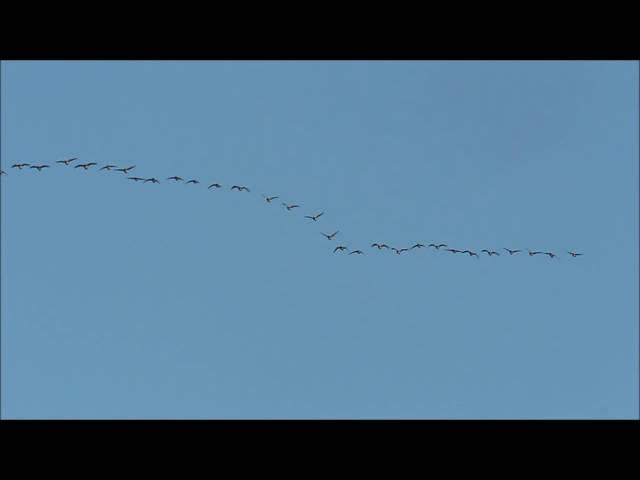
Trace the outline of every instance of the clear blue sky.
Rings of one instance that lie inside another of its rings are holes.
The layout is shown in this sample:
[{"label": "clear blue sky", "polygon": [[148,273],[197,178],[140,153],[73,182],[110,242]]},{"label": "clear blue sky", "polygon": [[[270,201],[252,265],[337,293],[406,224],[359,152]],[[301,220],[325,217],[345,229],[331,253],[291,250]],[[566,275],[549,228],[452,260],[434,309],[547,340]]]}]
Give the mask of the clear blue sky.
[{"label": "clear blue sky", "polygon": [[[638,418],[638,63],[628,62],[22,62],[2,62],[2,151],[1,210],[2,418]],[[426,248],[399,255],[370,248],[372,241],[399,247],[440,241],[458,249],[497,249],[503,255],[477,259]],[[136,184],[117,172],[75,169],[53,163],[68,158],[137,167],[130,175],[160,178],[161,184]],[[507,256],[502,247],[553,251],[560,258]],[[9,168],[19,162],[52,164],[41,172]],[[362,256],[331,253],[337,243],[366,251]],[[164,179],[172,175],[200,179],[201,185],[173,184]],[[247,185],[252,192],[230,192],[232,184]],[[287,213],[280,200],[303,205]],[[216,180],[225,187],[217,192],[205,187]],[[303,216],[325,211],[316,223]],[[281,196],[269,205],[260,194]],[[334,242],[322,234],[340,230]],[[566,250],[585,254],[571,259]]]}]

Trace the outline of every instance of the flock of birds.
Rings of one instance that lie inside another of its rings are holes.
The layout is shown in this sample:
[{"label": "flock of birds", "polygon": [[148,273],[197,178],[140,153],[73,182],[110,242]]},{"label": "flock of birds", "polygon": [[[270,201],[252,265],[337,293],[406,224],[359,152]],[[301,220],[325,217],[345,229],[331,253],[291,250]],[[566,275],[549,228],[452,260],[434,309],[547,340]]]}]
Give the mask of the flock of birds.
[{"label": "flock of birds", "polygon": [[[409,247],[403,248],[391,247],[384,243],[371,243],[370,248],[375,248],[379,250],[386,249],[394,252],[398,255],[420,248],[433,248],[438,251],[442,249],[453,254],[467,254],[471,257],[481,258],[478,253],[468,249],[463,250],[448,248],[448,244],[442,243],[437,244],[433,243],[426,245],[418,242]],[[120,167],[116,165],[108,164],[101,167],[99,171],[104,170],[118,172],[128,175],[131,170],[135,169],[136,165],[125,167]],[[27,163],[15,163],[10,168],[21,170],[25,168],[34,169],[39,172],[51,166],[47,164],[34,165]],[[340,252],[348,252],[348,255],[364,255],[363,251],[359,249],[350,249],[344,245],[338,245],[333,249],[333,253]],[[195,185],[200,184],[200,180],[194,179],[186,180],[179,176],[171,176],[166,179],[167,181],[182,182],[186,185],[191,184]],[[147,178],[135,176],[126,176],[131,181],[146,183],[161,183],[156,177]],[[554,252],[535,251],[527,250],[529,256],[546,255],[551,259],[559,257]],[[81,168],[85,171],[98,165],[95,161],[87,163],[77,163],[73,165],[74,169]],[[75,157],[64,160],[54,162],[68,167],[79,159]],[[316,222],[325,214],[323,211],[313,215],[306,215],[303,217]],[[501,255],[496,250],[482,249],[480,253],[485,253],[488,257]],[[249,187],[238,185],[231,185],[231,190],[250,192]],[[320,233],[330,241],[334,240],[340,231],[336,231],[330,234],[322,232]],[[302,206],[296,204],[289,204],[282,202],[281,204],[289,211]],[[278,196],[269,196],[262,194],[267,204],[281,197]],[[523,251],[519,249],[503,248],[510,255],[515,255]],[[211,183],[207,188],[223,189],[220,183]],[[567,253],[574,258],[584,254],[568,251]],[[8,174],[4,171],[0,170],[0,176]]]}]

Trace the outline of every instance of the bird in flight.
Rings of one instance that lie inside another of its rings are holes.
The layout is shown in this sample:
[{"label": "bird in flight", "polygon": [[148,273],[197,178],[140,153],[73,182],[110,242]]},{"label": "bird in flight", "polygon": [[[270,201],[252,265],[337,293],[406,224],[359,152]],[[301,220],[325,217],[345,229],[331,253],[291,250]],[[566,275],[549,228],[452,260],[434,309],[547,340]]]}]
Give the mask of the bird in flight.
[{"label": "bird in flight", "polygon": [[409,249],[408,248],[404,248],[398,249],[394,247],[391,247],[392,251],[393,250],[399,255],[405,251],[409,251]]},{"label": "bird in flight", "polygon": [[0,171],[0,175],[7,175],[5,171],[1,170]]},{"label": "bird in flight", "polygon": [[143,181],[146,179],[139,177],[128,177],[128,179],[133,180],[137,182],[139,181]]},{"label": "bird in flight", "polygon": [[455,254],[456,253],[463,253],[462,251],[455,249],[445,249],[445,251],[447,251],[451,252]]},{"label": "bird in flight", "polygon": [[171,176],[173,177],[168,177],[167,180],[182,181],[184,181],[184,179],[178,176]]},{"label": "bird in flight", "polygon": [[294,208],[298,208],[301,206],[296,204],[288,205],[286,203],[282,203],[282,205],[286,207],[289,211]]},{"label": "bird in flight", "polygon": [[558,256],[557,255],[551,252],[544,252],[542,253],[550,257],[550,258],[554,258]]},{"label": "bird in flight", "polygon": [[479,258],[478,254],[475,252],[468,250],[466,250],[459,253],[467,253],[471,256],[475,256]]},{"label": "bird in flight", "polygon": [[250,192],[249,188],[248,188],[245,186],[232,185],[231,190],[237,189],[238,191],[242,191],[244,190],[248,192]]},{"label": "bird in flight", "polygon": [[490,251],[486,249],[484,249],[480,251],[483,252],[485,252],[489,255],[487,256],[498,255],[499,257],[499,253],[495,251]]},{"label": "bird in flight", "polygon": [[569,253],[572,257],[576,258],[575,257],[583,255],[582,253],[577,253],[569,251],[566,253]]},{"label": "bird in flight", "polygon": [[349,249],[345,246],[339,245],[341,246],[337,246],[333,251],[334,254],[337,251],[342,251],[347,250]]},{"label": "bird in flight", "polygon": [[161,183],[154,177],[146,179],[145,179],[143,183],[151,182],[154,183]]},{"label": "bird in flight", "polygon": [[104,170],[111,171],[111,169],[116,167],[116,165],[107,165],[102,167],[98,170],[100,171]]},{"label": "bird in flight", "polygon": [[62,164],[68,165],[67,166],[72,162],[78,159],[76,157],[65,160],[61,160],[55,162],[57,163]]},{"label": "bird in flight", "polygon": [[201,183],[197,180],[193,179],[190,180],[185,183],[185,185],[190,184],[196,184]]},{"label": "bird in flight", "polygon": [[509,251],[507,252],[511,255],[521,252],[521,250],[511,250],[507,248],[504,248],[504,250]]},{"label": "bird in flight", "polygon": [[360,250],[355,250],[351,252],[350,251],[349,255],[353,254],[357,254],[361,255],[365,253]]},{"label": "bird in flight", "polygon": [[82,168],[85,170],[92,166],[97,165],[97,163],[95,162],[88,162],[90,163],[83,164],[79,164],[74,167],[75,168]]},{"label": "bird in flight", "polygon": [[211,189],[213,187],[217,188],[221,188],[222,186],[218,183],[214,183],[210,185],[209,185],[208,189]]},{"label": "bird in flight", "polygon": [[44,164],[42,165],[34,165],[30,166],[30,168],[34,169],[38,169],[36,170],[40,171],[44,168],[49,168],[49,165]]},{"label": "bird in flight", "polygon": [[371,243],[371,247],[375,247],[379,249],[385,248],[389,249],[390,247],[388,245],[384,244],[373,243],[372,245]]},{"label": "bird in flight", "polygon": [[278,199],[280,197],[278,196],[269,196],[263,195],[267,203],[271,203],[274,199]]},{"label": "bird in flight", "polygon": [[21,170],[21,169],[25,167],[30,166],[30,164],[28,163],[23,163],[19,164],[15,164],[10,168],[17,168]]},{"label": "bird in flight", "polygon": [[312,221],[317,221],[318,218],[324,214],[324,212],[321,212],[315,215],[307,216],[304,217],[307,218],[314,220]]},{"label": "bird in flight", "polygon": [[432,243],[427,246],[429,247],[435,247],[438,251],[441,247],[445,247],[449,245],[445,244],[441,244],[437,245]]},{"label": "bird in flight", "polygon": [[417,243],[411,247],[411,249],[418,248],[422,248],[426,246],[420,243]]},{"label": "bird in flight", "polygon": [[538,254],[542,254],[545,252],[537,251],[532,252],[528,250],[528,252],[529,256],[533,256]]},{"label": "bird in flight", "polygon": [[333,239],[339,232],[340,231],[335,231],[335,232],[329,235],[321,232],[321,234],[327,238],[329,240],[333,240]]},{"label": "bird in flight", "polygon": [[124,168],[119,168],[115,169],[115,171],[119,171],[125,173],[123,174],[128,174],[128,172],[136,167],[135,165],[132,166]]}]

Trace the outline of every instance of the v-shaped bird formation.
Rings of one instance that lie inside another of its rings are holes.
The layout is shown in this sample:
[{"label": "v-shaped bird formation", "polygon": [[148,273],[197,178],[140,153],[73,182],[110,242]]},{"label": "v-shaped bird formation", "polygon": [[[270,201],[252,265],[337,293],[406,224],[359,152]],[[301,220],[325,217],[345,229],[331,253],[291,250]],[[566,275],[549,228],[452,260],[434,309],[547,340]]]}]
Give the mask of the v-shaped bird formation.
[{"label": "v-shaped bird formation", "polygon": [[[380,251],[384,249],[392,251],[397,255],[416,250],[434,248],[437,252],[444,247],[450,247],[445,243],[430,243],[426,246],[419,242],[407,247],[391,247],[385,243],[374,242],[369,246]],[[78,163],[70,165],[79,158],[75,157],[54,162],[63,168],[68,167],[75,169],[81,168],[86,172],[90,167],[99,166],[97,162]],[[47,164],[14,163],[11,168],[19,171],[25,169],[41,171],[51,167]],[[111,164],[106,164],[97,171],[116,172],[121,172],[128,175],[131,170],[135,169],[136,165],[121,167]],[[185,185],[198,185],[202,183],[197,179],[190,179],[185,181],[183,177],[175,175],[165,179],[171,183],[177,183],[181,182]],[[352,249],[345,245],[339,245],[333,248],[333,253],[342,252],[348,252],[348,255],[365,255],[361,249]],[[155,177],[126,176],[126,178],[135,182],[158,184],[162,182]],[[454,248],[445,248],[444,251],[456,254],[466,254],[470,257],[481,258],[478,253],[469,249],[461,250]],[[538,255],[545,255],[552,259],[560,258],[556,253],[543,251],[532,251],[527,248],[527,252],[530,257]],[[314,214],[304,215],[304,218],[317,222],[326,212],[322,211]],[[251,191],[248,187],[241,185],[232,185],[229,190],[250,193]],[[479,251],[489,257],[501,255],[498,251],[486,248]],[[302,208],[300,204],[282,202],[281,204],[289,211],[298,208]],[[280,195],[271,195],[261,194],[266,202],[271,204],[273,200],[280,199]],[[341,232],[337,230],[330,234],[319,232],[331,242]],[[521,253],[522,249],[510,249],[503,246],[502,250],[506,251],[511,256]],[[216,181],[208,185],[207,189],[220,189],[224,187]],[[568,250],[567,252],[573,259],[584,254]],[[9,176],[4,170],[0,170],[0,176]]]}]

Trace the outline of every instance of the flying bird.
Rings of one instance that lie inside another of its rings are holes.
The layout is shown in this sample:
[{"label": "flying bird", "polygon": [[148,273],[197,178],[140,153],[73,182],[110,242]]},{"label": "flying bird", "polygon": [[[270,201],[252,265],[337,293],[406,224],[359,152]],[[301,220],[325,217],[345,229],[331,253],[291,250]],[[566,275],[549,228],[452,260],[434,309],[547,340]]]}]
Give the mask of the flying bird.
[{"label": "flying bird", "polygon": [[119,168],[115,169],[115,171],[119,171],[125,173],[123,174],[128,174],[128,172],[136,167],[135,165],[132,166],[124,168]]},{"label": "flying bird", "polygon": [[97,165],[97,163],[93,162],[88,162],[90,163],[83,164],[79,164],[74,167],[75,168],[82,168],[85,170],[92,166]]},{"label": "flying bird", "polygon": [[361,255],[365,253],[360,250],[355,250],[351,252],[350,251],[349,255],[353,254],[357,254]]},{"label": "flying bird", "polygon": [[314,220],[312,221],[317,221],[318,218],[324,214],[324,212],[322,212],[320,213],[315,215],[309,216],[305,216],[305,218],[308,218]]},{"label": "flying bird", "polygon": [[1,170],[0,171],[0,176],[3,175],[7,175],[5,171]]},{"label": "flying bird", "polygon": [[459,253],[467,253],[471,256],[475,256],[479,258],[478,254],[475,252],[468,250],[466,250]]},{"label": "flying bird", "polygon": [[248,192],[250,192],[250,190],[245,186],[232,185],[231,190],[237,189],[238,191],[242,191],[244,190]]},{"label": "flying bird", "polygon": [[463,253],[462,251],[455,249],[445,249],[445,251],[447,251],[451,252],[455,254],[456,253]]},{"label": "flying bird", "polygon": [[143,183],[151,182],[154,183],[161,183],[154,177],[146,179],[145,179]]},{"label": "flying bird", "polygon": [[49,168],[49,165],[44,164],[42,165],[34,165],[30,166],[30,168],[34,169],[38,169],[36,170],[40,171],[44,168]]},{"label": "flying bird", "polygon": [[334,253],[337,251],[342,251],[347,250],[349,249],[345,246],[340,246],[342,245],[338,246],[333,250],[333,254]]},{"label": "flying bird", "polygon": [[379,249],[385,248],[389,249],[390,247],[388,245],[384,244],[373,243],[372,245],[371,243],[371,247],[375,247]]},{"label": "flying bird", "polygon": [[146,179],[139,177],[128,177],[128,179],[133,180],[137,182],[139,181],[143,181]]},{"label": "flying bird", "polygon": [[532,252],[528,250],[528,252],[529,256],[533,256],[538,254],[542,254],[545,252],[537,251]]},{"label": "flying bird", "polygon": [[282,205],[286,207],[289,211],[294,208],[298,208],[301,206],[296,204],[288,205],[286,203],[282,203]]},{"label": "flying bird", "polygon": [[572,257],[576,258],[575,257],[583,255],[582,253],[577,253],[569,251],[566,253],[569,253]]},{"label": "flying bird", "polygon": [[486,249],[484,249],[480,251],[483,252],[485,252],[489,255],[487,256],[498,255],[499,257],[499,253],[495,251],[490,251]]},{"label": "flying bird", "polygon": [[168,177],[167,180],[182,181],[184,181],[184,179],[178,176],[171,176],[173,177]]},{"label": "flying bird", "polygon": [[557,257],[557,255],[551,252],[544,252],[542,253],[548,256],[553,259],[553,258]]},{"label": "flying bird", "polygon": [[435,247],[438,251],[441,247],[445,247],[449,245],[445,244],[441,244],[437,245],[432,243],[427,246],[429,247]]},{"label": "flying bird", "polygon": [[267,196],[263,195],[264,199],[265,197],[266,202],[271,203],[274,199],[278,199],[280,197],[278,196]]},{"label": "flying bird", "polygon": [[321,232],[321,234],[327,238],[329,240],[333,240],[333,238],[340,232],[338,231],[337,231],[332,234],[329,235]]},{"label": "flying bird", "polygon": [[401,253],[405,251],[409,251],[409,249],[408,248],[404,248],[398,249],[394,247],[392,247],[390,248],[396,252],[396,254],[400,255]]},{"label": "flying bird", "polygon": [[209,185],[208,189],[211,189],[213,187],[217,188],[221,188],[222,186],[218,183],[214,183],[210,185]]},{"label": "flying bird", "polygon": [[196,184],[201,183],[197,180],[193,179],[190,180],[185,183],[185,185],[190,184]]},{"label": "flying bird", "polygon": [[510,255],[511,255],[521,252],[521,250],[511,250],[507,248],[504,248],[504,250],[508,251]]},{"label": "flying bird", "polygon": [[78,159],[76,157],[65,160],[61,160],[55,162],[57,163],[62,164],[68,165],[67,166],[72,162]]},{"label": "flying bird", "polygon": [[111,171],[111,169],[116,167],[116,165],[107,165],[102,167],[98,170],[100,171],[104,170]]},{"label": "flying bird", "polygon": [[26,167],[30,165],[29,163],[22,163],[20,164],[15,164],[10,168],[17,168],[21,170],[24,167]]},{"label": "flying bird", "polygon": [[426,246],[420,243],[417,243],[411,247],[411,249],[418,248],[422,248]]}]

